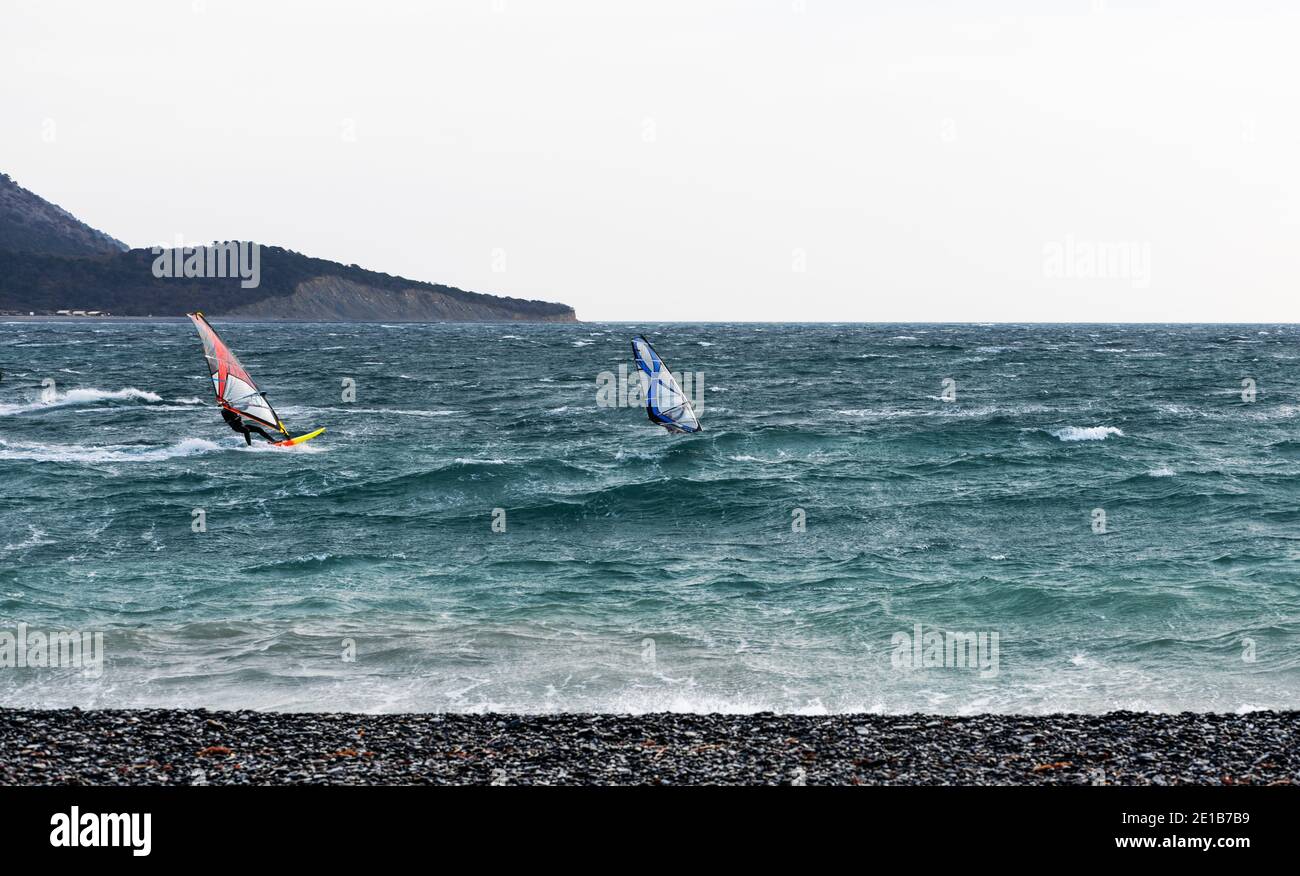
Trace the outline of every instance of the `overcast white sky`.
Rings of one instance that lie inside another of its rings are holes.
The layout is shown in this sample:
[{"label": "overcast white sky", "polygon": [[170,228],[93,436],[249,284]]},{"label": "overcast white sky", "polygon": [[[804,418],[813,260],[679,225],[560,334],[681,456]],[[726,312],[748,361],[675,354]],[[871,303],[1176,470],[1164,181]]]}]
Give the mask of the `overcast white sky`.
[{"label": "overcast white sky", "polygon": [[[371,2],[6,2],[0,20],[0,171],[130,245],[244,237],[408,277],[514,296],[565,301],[587,320],[1300,321],[1300,19],[1281,2],[853,2],[846,0],[567,2],[476,0],[422,4]],[[1090,277],[1086,254],[1091,244],[1120,244],[1132,260],[1112,278]]]}]

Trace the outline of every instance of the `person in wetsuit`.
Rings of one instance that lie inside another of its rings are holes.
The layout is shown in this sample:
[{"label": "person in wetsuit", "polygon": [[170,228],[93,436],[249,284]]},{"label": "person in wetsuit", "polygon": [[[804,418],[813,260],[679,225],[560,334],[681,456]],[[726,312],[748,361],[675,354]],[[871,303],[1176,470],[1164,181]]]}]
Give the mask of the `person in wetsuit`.
[{"label": "person in wetsuit", "polygon": [[223,407],[220,414],[231,429],[242,434],[245,438],[247,445],[251,446],[251,435],[255,432],[272,444],[277,441],[259,426],[245,422],[239,415],[228,409]]}]

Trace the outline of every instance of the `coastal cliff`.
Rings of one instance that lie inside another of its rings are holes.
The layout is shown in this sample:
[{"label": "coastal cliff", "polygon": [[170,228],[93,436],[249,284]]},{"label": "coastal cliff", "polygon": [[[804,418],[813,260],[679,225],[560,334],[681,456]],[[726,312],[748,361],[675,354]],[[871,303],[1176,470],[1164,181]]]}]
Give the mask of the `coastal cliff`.
[{"label": "coastal cliff", "polygon": [[224,315],[240,317],[301,319],[319,321],[511,321],[574,322],[577,318],[571,309],[558,304],[554,308],[522,310],[510,303],[511,299],[498,299],[502,303],[463,300],[438,289],[413,284],[401,289],[387,289],[336,276],[320,276],[297,284],[291,295],[271,297],[224,311]]}]

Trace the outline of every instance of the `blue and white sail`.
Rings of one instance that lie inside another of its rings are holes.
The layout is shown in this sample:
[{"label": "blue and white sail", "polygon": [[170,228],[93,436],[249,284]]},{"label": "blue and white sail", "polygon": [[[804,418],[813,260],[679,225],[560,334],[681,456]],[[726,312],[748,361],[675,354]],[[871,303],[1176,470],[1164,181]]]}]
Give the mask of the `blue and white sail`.
[{"label": "blue and white sail", "polygon": [[641,376],[648,418],[672,432],[687,433],[701,432],[702,428],[690,401],[667,366],[644,337],[636,336],[632,341],[633,354]]}]

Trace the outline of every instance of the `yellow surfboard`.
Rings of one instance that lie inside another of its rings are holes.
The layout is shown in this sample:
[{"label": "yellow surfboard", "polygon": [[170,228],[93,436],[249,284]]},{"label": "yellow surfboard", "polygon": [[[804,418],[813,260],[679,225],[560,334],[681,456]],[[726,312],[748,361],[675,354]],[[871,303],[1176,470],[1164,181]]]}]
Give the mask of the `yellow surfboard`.
[{"label": "yellow surfboard", "polygon": [[284,447],[296,446],[317,437],[327,430],[323,427],[314,431],[295,437],[289,438],[283,441],[275,442],[273,446]]}]

